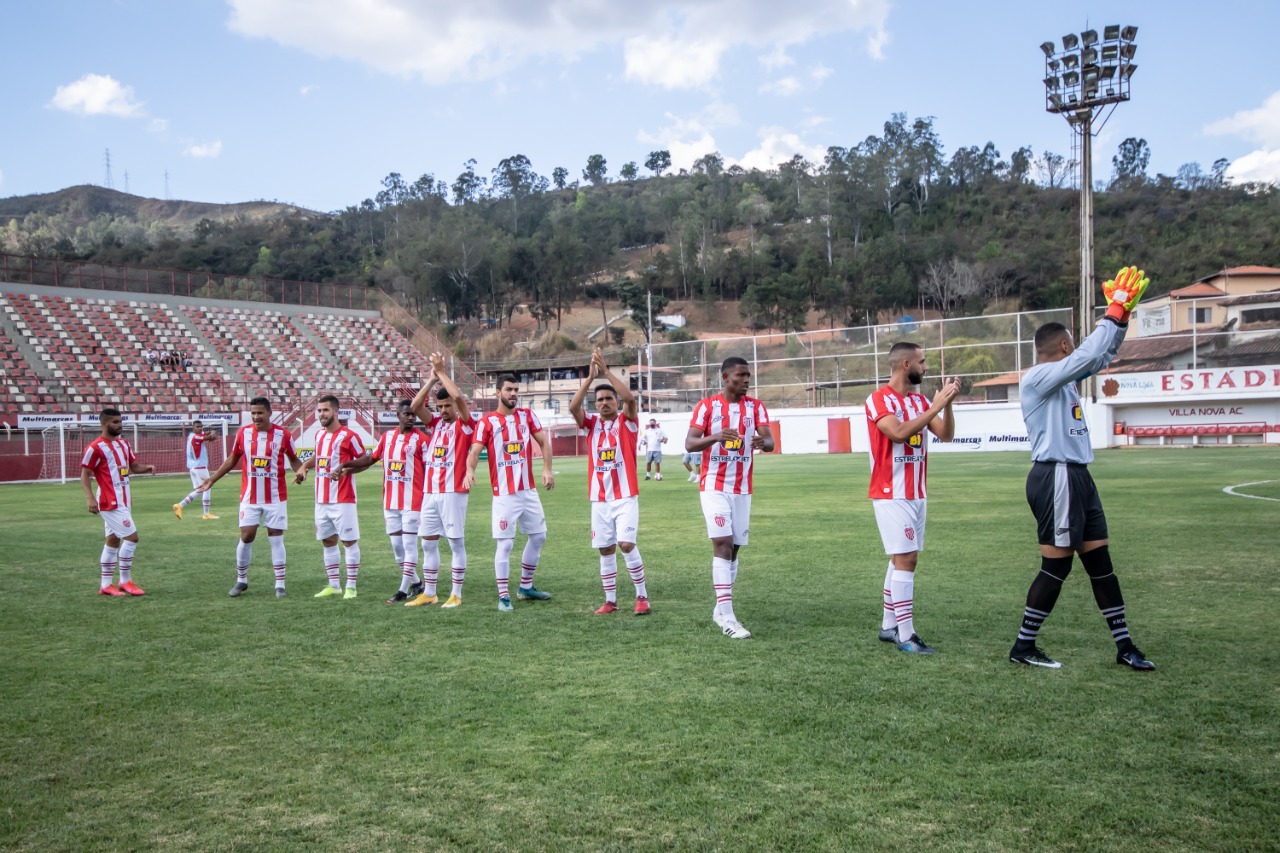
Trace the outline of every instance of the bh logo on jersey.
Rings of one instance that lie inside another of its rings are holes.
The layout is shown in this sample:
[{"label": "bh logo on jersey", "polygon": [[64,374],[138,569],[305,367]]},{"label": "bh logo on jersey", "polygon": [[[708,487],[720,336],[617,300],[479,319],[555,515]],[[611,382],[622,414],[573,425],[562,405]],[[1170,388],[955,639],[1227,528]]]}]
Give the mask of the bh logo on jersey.
[{"label": "bh logo on jersey", "polygon": [[736,451],[740,452],[743,447],[743,440],[741,437],[722,442],[722,447],[726,450]]},{"label": "bh logo on jersey", "polygon": [[447,448],[443,446],[436,446],[433,451],[433,459],[442,460],[447,456]]},{"label": "bh logo on jersey", "polygon": [[119,473],[121,479],[127,479],[130,473],[129,467],[125,466],[121,466]]},{"label": "bh logo on jersey", "polygon": [[614,462],[616,459],[617,452],[615,448],[608,448],[606,449],[602,449],[599,453],[599,461],[603,463]]},{"label": "bh logo on jersey", "polygon": [[1072,418],[1077,421],[1082,421],[1082,410],[1080,405],[1078,404],[1072,406]]},{"label": "bh logo on jersey", "polygon": [[252,460],[253,476],[265,476],[269,467],[270,460],[265,457],[259,457],[255,456]]},{"label": "bh logo on jersey", "polygon": [[913,435],[907,439],[906,444],[911,447],[916,448],[922,446],[923,442],[922,434],[918,433]]},{"label": "bh logo on jersey", "polygon": [[317,477],[325,475],[329,466],[329,459],[317,457],[316,462]]},{"label": "bh logo on jersey", "polygon": [[508,455],[518,455],[522,453],[524,448],[524,442],[513,441],[505,443],[505,453]]},{"label": "bh logo on jersey", "polygon": [[403,461],[391,461],[388,465],[388,472],[392,475],[403,475],[405,464]]}]

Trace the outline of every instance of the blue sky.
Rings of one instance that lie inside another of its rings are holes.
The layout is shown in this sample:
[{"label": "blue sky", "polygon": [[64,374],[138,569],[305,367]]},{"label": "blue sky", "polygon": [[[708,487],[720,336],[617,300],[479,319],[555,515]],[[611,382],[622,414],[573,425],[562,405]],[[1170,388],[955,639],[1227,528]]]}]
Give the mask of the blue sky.
[{"label": "blue sky", "polygon": [[49,0],[12,5],[5,13],[7,74],[2,99],[5,130],[0,136],[0,197],[105,181],[104,150],[110,148],[114,187],[145,196],[164,197],[167,169],[170,197],[213,202],[276,199],[322,210],[336,210],[376,194],[381,177],[395,170],[411,180],[429,172],[451,183],[471,157],[484,175],[506,156],[523,153],[543,175],[562,165],[577,179],[590,153],[604,154],[613,177],[628,159],[642,164],[650,150],[669,148],[678,168],[715,149],[729,161],[764,168],[800,153],[818,161],[828,145],[851,146],[881,129],[893,111],[934,118],[948,158],[957,147],[994,142],[1005,157],[1022,145],[1069,154],[1071,136],[1063,118],[1044,112],[1042,42],[1091,25],[1132,24],[1139,27],[1133,100],[1119,107],[1095,142],[1095,174],[1106,178],[1118,143],[1129,135],[1148,139],[1152,172],[1175,173],[1181,164],[1228,158],[1238,179],[1280,181],[1280,63],[1271,60],[1269,34],[1280,31],[1280,2],[1245,0],[1212,6],[1175,0],[1075,4],[904,0],[297,0]]}]

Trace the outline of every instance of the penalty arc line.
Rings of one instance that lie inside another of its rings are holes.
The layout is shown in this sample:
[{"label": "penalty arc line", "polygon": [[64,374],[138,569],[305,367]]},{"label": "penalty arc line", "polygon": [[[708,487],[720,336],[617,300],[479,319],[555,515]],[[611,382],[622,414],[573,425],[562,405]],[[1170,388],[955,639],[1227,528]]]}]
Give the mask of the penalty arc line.
[{"label": "penalty arc line", "polygon": [[1223,492],[1229,495],[1246,498],[1268,501],[1280,502],[1280,498],[1276,498],[1252,495],[1236,492],[1235,489],[1242,488],[1250,486],[1278,482],[1275,480],[1263,480],[1234,485],[1223,488]]}]

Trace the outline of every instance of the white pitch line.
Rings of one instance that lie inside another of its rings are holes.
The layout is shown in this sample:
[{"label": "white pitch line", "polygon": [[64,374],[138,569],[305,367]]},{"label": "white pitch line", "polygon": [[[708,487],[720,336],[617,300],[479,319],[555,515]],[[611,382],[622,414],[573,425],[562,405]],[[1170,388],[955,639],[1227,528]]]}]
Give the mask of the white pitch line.
[{"label": "white pitch line", "polygon": [[1234,496],[1267,501],[1280,502],[1280,498],[1276,498],[1244,494],[1235,491],[1235,489],[1242,488],[1250,486],[1278,482],[1275,480],[1263,480],[1229,486],[1223,488],[1224,493]]}]

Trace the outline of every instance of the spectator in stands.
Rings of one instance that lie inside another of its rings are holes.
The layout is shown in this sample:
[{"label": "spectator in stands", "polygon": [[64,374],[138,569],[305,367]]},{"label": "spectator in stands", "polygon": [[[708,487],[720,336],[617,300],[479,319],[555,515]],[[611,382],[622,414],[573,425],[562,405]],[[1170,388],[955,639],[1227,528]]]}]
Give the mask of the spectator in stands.
[{"label": "spectator in stands", "polygon": [[180,357],[181,367],[185,369],[190,366],[190,361],[189,352],[183,350]]},{"label": "spectator in stands", "polygon": [[144,359],[149,366],[156,366],[159,357],[157,352],[153,349],[149,348],[144,351]]}]

